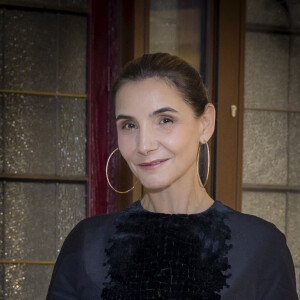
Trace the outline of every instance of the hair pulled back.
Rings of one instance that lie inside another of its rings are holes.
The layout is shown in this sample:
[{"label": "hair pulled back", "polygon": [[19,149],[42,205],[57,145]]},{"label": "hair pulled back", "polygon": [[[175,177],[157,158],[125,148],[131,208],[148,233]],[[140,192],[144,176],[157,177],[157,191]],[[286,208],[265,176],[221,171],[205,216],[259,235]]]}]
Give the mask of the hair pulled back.
[{"label": "hair pulled back", "polygon": [[125,66],[123,70],[116,79],[112,87],[111,94],[114,101],[118,91],[125,83],[133,81],[138,81],[154,77],[160,78],[166,81],[166,83],[173,85],[177,88],[184,100],[193,110],[196,117],[199,117],[204,111],[206,104],[209,102],[204,84],[198,72],[184,60],[176,56],[165,53],[156,53],[152,54],[145,54],[141,57],[131,61]]}]

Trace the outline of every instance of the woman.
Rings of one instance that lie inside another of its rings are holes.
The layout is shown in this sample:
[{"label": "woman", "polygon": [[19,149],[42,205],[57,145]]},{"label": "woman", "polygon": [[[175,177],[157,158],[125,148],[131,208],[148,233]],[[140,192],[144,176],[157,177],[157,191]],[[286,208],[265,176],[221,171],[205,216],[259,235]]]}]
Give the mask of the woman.
[{"label": "woman", "polygon": [[206,193],[198,174],[197,158],[200,145],[208,142],[214,132],[215,108],[208,101],[204,86],[198,73],[184,61],[168,54],[159,53],[146,55],[129,63],[113,85],[112,97],[115,102],[115,111],[119,150],[133,173],[137,176],[144,188],[142,199],[130,205],[124,210],[115,214],[97,216],[83,221],[76,226],[66,239],[54,269],[47,299],[212,299],[297,299],[293,263],[283,235],[274,225],[256,217],[239,213],[214,200]]}]

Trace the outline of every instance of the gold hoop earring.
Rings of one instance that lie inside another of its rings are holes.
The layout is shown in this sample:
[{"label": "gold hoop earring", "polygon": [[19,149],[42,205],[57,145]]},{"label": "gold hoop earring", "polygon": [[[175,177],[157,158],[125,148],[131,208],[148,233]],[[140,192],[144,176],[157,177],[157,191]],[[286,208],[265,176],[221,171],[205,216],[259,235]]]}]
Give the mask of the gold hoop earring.
[{"label": "gold hoop earring", "polygon": [[[207,170],[204,184],[202,184],[202,183],[199,172],[198,171],[198,176],[199,182],[203,188],[204,187],[205,187],[207,183],[209,175],[210,169],[210,153],[208,143],[203,144],[206,145],[207,151]],[[198,150],[197,157],[197,168],[199,169],[200,152],[201,145],[200,145]]]},{"label": "gold hoop earring", "polygon": [[135,186],[135,184],[129,189],[125,191],[119,191],[112,186],[108,177],[108,166],[111,158],[115,152],[119,150],[119,148],[116,148],[116,149],[112,151],[113,152],[109,155],[106,165],[106,178],[109,185],[112,190],[120,194],[124,194],[129,192],[133,190]]}]

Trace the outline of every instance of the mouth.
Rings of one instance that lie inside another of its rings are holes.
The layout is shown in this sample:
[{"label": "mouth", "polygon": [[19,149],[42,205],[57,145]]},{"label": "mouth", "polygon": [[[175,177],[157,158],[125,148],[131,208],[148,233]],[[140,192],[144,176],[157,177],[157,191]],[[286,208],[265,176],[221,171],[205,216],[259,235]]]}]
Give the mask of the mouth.
[{"label": "mouth", "polygon": [[165,162],[169,160],[170,159],[157,159],[159,160],[150,161],[152,162],[142,163],[138,165],[145,169],[152,169],[156,168],[160,166]]}]

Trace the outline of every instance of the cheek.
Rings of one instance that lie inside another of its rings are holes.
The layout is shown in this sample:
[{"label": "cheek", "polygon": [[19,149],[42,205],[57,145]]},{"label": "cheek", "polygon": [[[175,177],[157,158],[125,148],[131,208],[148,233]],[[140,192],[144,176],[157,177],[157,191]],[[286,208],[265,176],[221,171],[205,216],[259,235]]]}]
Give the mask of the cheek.
[{"label": "cheek", "polygon": [[134,152],[135,148],[135,144],[134,139],[130,138],[131,137],[127,135],[127,136],[118,135],[118,147],[123,157],[126,161],[130,160]]},{"label": "cheek", "polygon": [[180,154],[180,153],[185,154],[191,150],[189,149],[193,149],[198,147],[198,142],[199,144],[198,138],[193,133],[192,135],[193,130],[187,130],[184,128],[178,128],[178,129],[167,135],[164,140],[164,145],[172,151],[172,152]]}]

